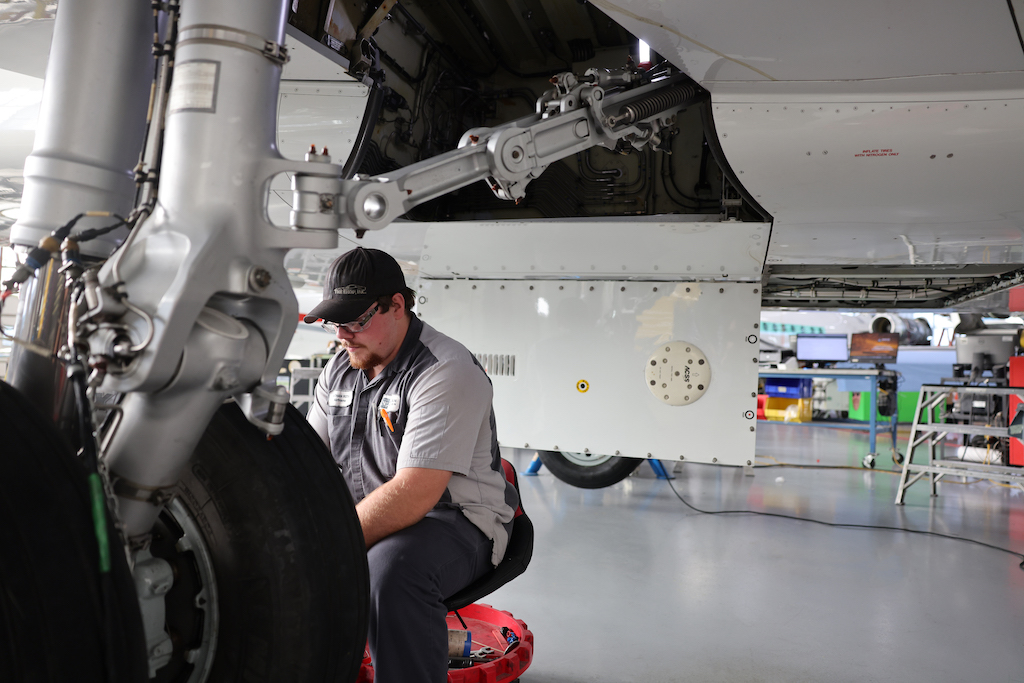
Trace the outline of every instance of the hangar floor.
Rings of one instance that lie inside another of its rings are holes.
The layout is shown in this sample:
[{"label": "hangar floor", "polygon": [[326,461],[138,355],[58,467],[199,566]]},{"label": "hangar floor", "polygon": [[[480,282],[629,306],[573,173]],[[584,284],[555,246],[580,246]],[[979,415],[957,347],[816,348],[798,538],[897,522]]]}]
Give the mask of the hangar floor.
[{"label": "hangar floor", "polygon": [[[526,622],[536,638],[535,660],[522,683],[891,681],[1024,681],[1024,576],[1018,557],[969,543],[898,531],[848,529],[754,515],[706,515],[689,510],[645,464],[630,479],[607,489],[588,491],[565,485],[543,468],[537,477],[520,477],[524,505],[536,527],[535,555],[528,572],[484,600]],[[940,483],[939,497],[932,499],[924,482],[909,489],[905,507],[894,506],[898,476],[883,471],[758,467],[751,478],[738,469],[686,463],[672,483],[689,502],[705,510],[752,509],[840,522],[896,526],[968,537],[1024,553],[1024,492],[987,483]],[[865,433],[759,423],[758,464],[790,463],[858,467],[867,449]],[[534,452],[521,450],[507,453],[522,473]],[[887,454],[878,467],[893,467]]]}]

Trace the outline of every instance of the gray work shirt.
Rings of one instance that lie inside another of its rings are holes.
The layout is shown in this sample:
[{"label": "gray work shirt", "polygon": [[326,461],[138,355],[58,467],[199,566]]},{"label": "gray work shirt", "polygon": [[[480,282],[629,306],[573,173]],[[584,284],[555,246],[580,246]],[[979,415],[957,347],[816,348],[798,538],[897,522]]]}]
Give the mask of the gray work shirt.
[{"label": "gray work shirt", "polygon": [[351,368],[346,351],[338,352],[321,373],[307,418],[330,449],[357,503],[394,476],[399,468],[412,467],[446,470],[454,473],[436,509],[457,508],[493,542],[492,563],[497,565],[503,557],[518,496],[514,487],[506,481],[501,467],[492,406],[492,388],[489,378],[471,353],[459,343],[412,316],[409,330],[395,359],[371,382],[364,371]]}]

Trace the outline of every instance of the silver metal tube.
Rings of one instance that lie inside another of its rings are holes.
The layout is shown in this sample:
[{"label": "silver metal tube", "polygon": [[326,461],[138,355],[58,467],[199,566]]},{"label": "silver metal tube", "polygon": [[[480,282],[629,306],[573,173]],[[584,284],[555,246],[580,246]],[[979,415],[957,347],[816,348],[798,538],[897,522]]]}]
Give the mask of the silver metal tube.
[{"label": "silver metal tube", "polygon": [[182,4],[171,90],[166,112],[158,205],[126,246],[101,270],[100,281],[107,286],[122,278],[129,302],[150,314],[153,326],[138,316],[129,317],[141,354],[131,369],[118,377],[108,373],[103,388],[127,394],[117,432],[104,436],[104,459],[115,479],[120,519],[129,538],[148,533],[163,501],[160,491],[174,485],[217,408],[227,396],[253,389],[269,366],[276,370],[297,320],[297,305],[283,266],[283,245],[267,244],[263,236],[273,229],[265,220],[267,164],[282,163],[276,148],[276,102],[281,70],[278,48],[285,40],[286,0],[256,3],[239,0],[187,0]]},{"label": "silver metal tube", "polygon": [[[104,390],[155,392],[169,380],[196,315],[216,294],[225,293],[250,300],[258,311],[245,315],[259,326],[271,347],[269,372],[275,373],[297,322],[297,305],[283,266],[284,248],[302,244],[303,235],[271,227],[265,216],[267,184],[276,167],[291,169],[276,150],[276,107],[282,60],[278,52],[285,35],[286,1],[252,3],[241,0],[190,0],[182,4],[172,84],[167,108],[158,206],[134,234],[130,248],[122,249],[104,268],[99,279],[106,287],[123,278],[129,300],[155,318],[153,328],[136,316],[126,322],[134,327],[133,341],[153,337],[130,372],[118,377],[108,376]],[[270,286],[253,287],[250,274],[258,270],[269,275]],[[336,244],[336,233],[311,235],[323,245]]]},{"label": "silver metal tube", "polygon": [[[12,244],[29,247],[83,211],[111,211],[125,216],[132,208],[135,192],[133,172],[142,145],[152,67],[150,48],[152,10],[148,3],[119,0],[63,0],[57,13],[34,147],[24,166],[25,186],[18,222],[13,226],[10,237]],[[14,334],[56,352],[64,336],[66,300],[62,276],[57,275],[53,261],[23,286]],[[63,371],[57,360],[47,360],[16,346],[12,352],[8,381],[24,393],[41,412],[58,420],[65,404]],[[83,256],[106,257],[123,233],[115,233],[82,245]],[[77,230],[109,224],[110,218],[84,218],[76,225]]]},{"label": "silver metal tube", "polygon": [[[125,216],[134,204],[136,186],[133,173],[143,142],[153,65],[151,53],[152,9],[149,3],[119,0],[62,0],[57,12],[33,152],[25,161],[25,187],[18,221],[11,229],[11,243],[31,246],[79,213],[86,211],[111,211]],[[82,245],[83,255],[106,257],[125,235],[117,232]],[[110,219],[86,217],[77,224],[76,231],[105,225]]]},{"label": "silver metal tube", "polygon": [[[209,209],[240,211],[242,216],[252,215],[259,188],[251,187],[260,161],[276,156],[276,109],[281,67],[265,57],[240,45],[244,35],[283,44],[285,33],[286,3],[282,1],[253,3],[236,0],[194,0],[183,4],[179,26],[174,85],[167,117],[160,196],[162,205],[192,212],[202,212]],[[182,81],[187,71],[195,84],[196,93],[207,84],[201,81],[204,74],[213,73],[212,92],[208,107],[196,100],[191,108],[181,106],[183,96]],[[196,27],[217,27],[208,31]]]}]

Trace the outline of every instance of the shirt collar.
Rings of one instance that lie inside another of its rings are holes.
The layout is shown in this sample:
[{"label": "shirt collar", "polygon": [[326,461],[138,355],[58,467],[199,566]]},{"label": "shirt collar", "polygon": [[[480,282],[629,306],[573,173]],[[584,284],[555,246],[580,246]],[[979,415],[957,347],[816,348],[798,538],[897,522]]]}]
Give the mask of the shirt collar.
[{"label": "shirt collar", "polygon": [[385,367],[381,375],[392,375],[400,371],[407,369],[413,355],[413,349],[418,343],[424,324],[415,314],[410,317],[410,324],[399,351],[394,360]]}]

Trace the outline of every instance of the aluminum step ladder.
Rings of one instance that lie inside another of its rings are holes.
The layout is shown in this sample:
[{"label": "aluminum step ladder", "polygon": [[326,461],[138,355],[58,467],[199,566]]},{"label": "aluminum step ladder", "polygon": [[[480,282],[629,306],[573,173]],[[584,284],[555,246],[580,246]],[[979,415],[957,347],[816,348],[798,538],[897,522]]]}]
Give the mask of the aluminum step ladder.
[{"label": "aluminum step ladder", "polygon": [[[946,437],[950,434],[965,434],[1009,438],[1009,428],[986,425],[947,423],[948,412],[946,406],[953,394],[996,396],[1008,396],[1015,395],[1024,400],[1024,388],[1010,387],[935,385],[921,385],[917,408],[907,447],[895,503],[903,505],[905,490],[925,477],[929,478],[932,496],[938,495],[937,484],[945,476],[955,476],[985,479],[1019,487],[1024,491],[1024,468],[990,464],[945,458]],[[916,448],[925,446],[926,456],[914,461]]]}]

